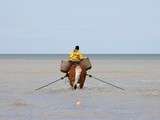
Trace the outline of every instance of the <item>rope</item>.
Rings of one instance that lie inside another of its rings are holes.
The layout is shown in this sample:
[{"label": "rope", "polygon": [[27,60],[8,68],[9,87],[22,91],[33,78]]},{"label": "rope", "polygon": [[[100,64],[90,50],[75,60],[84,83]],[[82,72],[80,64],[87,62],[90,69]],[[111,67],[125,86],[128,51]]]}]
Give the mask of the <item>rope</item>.
[{"label": "rope", "polygon": [[96,80],[97,80],[106,84],[110,85],[114,87],[122,90],[124,91],[126,90],[122,88],[117,86],[105,81],[95,77],[89,74],[86,75],[88,76],[95,79]]},{"label": "rope", "polygon": [[61,80],[62,80],[67,77],[66,75],[52,82],[47,84],[47,85],[42,86],[34,90],[36,91],[48,86]]}]

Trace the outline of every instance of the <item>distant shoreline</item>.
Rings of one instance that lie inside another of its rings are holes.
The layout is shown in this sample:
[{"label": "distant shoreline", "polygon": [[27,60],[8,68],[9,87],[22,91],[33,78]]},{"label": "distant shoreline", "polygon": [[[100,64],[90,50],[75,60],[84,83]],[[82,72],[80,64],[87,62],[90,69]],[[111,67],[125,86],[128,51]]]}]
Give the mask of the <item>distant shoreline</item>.
[{"label": "distant shoreline", "polygon": [[[92,59],[113,60],[160,60],[160,54],[86,54],[86,56]],[[66,59],[68,56],[68,54],[0,54],[0,59]]]}]

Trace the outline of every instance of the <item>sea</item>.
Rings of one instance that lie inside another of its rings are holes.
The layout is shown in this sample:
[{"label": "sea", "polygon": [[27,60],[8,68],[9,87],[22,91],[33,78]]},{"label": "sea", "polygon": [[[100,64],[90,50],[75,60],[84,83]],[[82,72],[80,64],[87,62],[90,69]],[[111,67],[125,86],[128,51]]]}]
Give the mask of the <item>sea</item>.
[{"label": "sea", "polygon": [[[86,56],[93,60],[92,68],[87,72],[95,77],[94,78],[87,77],[85,82],[84,89],[73,90],[70,86],[67,78],[52,84],[56,80],[65,75],[66,74],[59,72],[60,64],[59,60],[67,59],[68,55],[66,54],[0,54],[0,120],[159,120],[160,118],[160,54],[87,54]],[[50,85],[37,91],[34,90],[48,84]],[[124,89],[123,91],[112,86],[111,84],[115,85]],[[93,79],[97,78],[100,80]],[[99,81],[102,80],[106,82]]]}]

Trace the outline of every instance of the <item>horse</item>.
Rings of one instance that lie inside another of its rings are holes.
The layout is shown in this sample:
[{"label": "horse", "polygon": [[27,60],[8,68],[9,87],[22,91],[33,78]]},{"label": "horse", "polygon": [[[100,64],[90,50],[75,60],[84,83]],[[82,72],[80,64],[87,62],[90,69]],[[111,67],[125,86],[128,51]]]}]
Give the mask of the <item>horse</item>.
[{"label": "horse", "polygon": [[77,89],[78,86],[81,90],[83,88],[85,81],[87,72],[86,69],[82,63],[81,65],[81,61],[80,63],[72,63],[68,72],[68,77],[70,85],[73,89]]}]

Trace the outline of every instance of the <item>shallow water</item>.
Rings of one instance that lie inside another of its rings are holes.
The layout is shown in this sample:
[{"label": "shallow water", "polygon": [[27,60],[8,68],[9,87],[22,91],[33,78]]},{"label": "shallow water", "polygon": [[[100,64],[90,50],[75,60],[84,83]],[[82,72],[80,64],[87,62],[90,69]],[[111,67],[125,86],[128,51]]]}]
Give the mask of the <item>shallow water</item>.
[{"label": "shallow water", "polygon": [[[69,86],[67,81],[61,81],[47,87],[36,92],[35,89],[52,81],[64,75],[58,71],[59,67],[60,60],[54,59],[42,59],[40,60],[36,59],[32,60],[18,59],[0,59],[0,120],[40,120],[49,119],[70,120],[74,119],[78,120],[82,119],[89,120],[104,120],[108,119],[117,120],[117,119],[124,120],[159,120],[160,116],[160,71],[160,60],[119,60],[93,59],[92,62],[94,64],[93,69],[88,72],[95,76],[125,89],[125,91],[122,91],[100,82],[89,78],[86,79],[85,88],[82,90],[72,90]],[[76,104],[78,100],[79,104]]]}]

